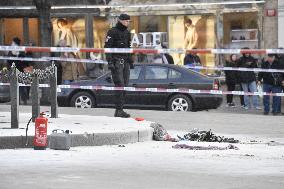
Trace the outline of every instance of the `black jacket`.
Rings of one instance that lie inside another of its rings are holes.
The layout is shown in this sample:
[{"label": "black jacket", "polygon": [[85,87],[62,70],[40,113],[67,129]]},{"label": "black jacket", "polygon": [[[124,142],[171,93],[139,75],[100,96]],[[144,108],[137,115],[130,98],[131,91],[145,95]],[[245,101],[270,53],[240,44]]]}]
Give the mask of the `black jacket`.
[{"label": "black jacket", "polygon": [[[260,72],[258,75],[258,81],[264,80],[263,81],[263,83],[275,86],[281,86],[281,82],[282,82],[284,78],[284,74],[282,73],[272,72],[274,73],[266,72]],[[275,61],[271,64],[267,61],[263,62],[261,66],[262,69],[283,69],[283,67],[277,60],[273,60]]]},{"label": "black jacket", "polygon": [[192,64],[196,63],[194,64],[201,64],[201,61],[198,55],[188,54],[184,57],[184,65]]},{"label": "black jacket", "polygon": [[166,53],[167,54],[164,54],[169,64],[174,64],[174,61],[172,56]]},{"label": "black jacket", "polygon": [[[245,57],[246,56],[242,56],[239,60],[238,63],[238,67],[247,68],[257,68],[257,63],[256,59],[251,56]],[[249,83],[255,81],[256,81],[256,76],[254,72],[252,71],[240,71],[239,75],[238,76],[240,83]]]},{"label": "black jacket", "polygon": [[[16,68],[21,72],[23,72],[24,68],[29,67],[29,62],[21,60],[9,60],[7,61],[8,63],[8,67],[11,68],[12,64],[15,63]],[[23,52],[19,52],[19,54],[17,56],[12,54],[11,50],[8,54],[9,57],[25,57],[25,54]]]},{"label": "black jacket", "polygon": [[[105,44],[104,48],[130,48],[131,39],[131,35],[127,28],[119,22],[118,22],[115,27],[111,28],[108,32],[106,37]],[[106,53],[106,58],[108,62],[109,63],[113,63],[117,60],[115,59],[124,59],[124,61],[133,64],[132,55],[128,53]]]},{"label": "black jacket", "polygon": [[[225,73],[225,77],[226,83],[229,83],[234,84],[238,83],[238,71],[230,70],[226,70],[224,71]],[[227,61],[226,62],[225,66],[228,67],[237,67],[237,62]]]}]

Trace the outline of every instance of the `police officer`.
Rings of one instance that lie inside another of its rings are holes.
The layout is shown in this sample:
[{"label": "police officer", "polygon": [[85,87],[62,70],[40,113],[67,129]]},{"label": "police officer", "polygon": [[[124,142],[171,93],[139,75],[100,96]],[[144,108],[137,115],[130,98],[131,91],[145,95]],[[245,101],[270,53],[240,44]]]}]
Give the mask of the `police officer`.
[{"label": "police officer", "polygon": [[[124,87],[128,85],[129,81],[130,69],[134,68],[131,54],[123,53],[107,53],[106,58],[108,62],[108,67],[111,71],[113,81],[116,87]],[[131,34],[127,29],[129,25],[130,21],[130,16],[126,14],[122,14],[118,17],[118,21],[115,27],[111,28],[108,32],[106,38],[105,44],[105,48],[130,48],[131,38]],[[131,116],[123,111],[123,107],[125,99],[126,91],[116,91],[116,110],[114,116],[117,117],[127,118]]]}]

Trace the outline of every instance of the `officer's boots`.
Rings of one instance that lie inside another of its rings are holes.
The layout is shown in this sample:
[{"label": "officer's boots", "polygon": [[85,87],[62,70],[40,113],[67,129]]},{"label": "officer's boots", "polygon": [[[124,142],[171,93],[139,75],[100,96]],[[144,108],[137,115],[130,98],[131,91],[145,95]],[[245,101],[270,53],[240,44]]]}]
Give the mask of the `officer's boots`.
[{"label": "officer's boots", "polygon": [[131,117],[129,116],[131,115],[125,112],[121,109],[116,109],[114,116],[115,117],[127,118]]}]

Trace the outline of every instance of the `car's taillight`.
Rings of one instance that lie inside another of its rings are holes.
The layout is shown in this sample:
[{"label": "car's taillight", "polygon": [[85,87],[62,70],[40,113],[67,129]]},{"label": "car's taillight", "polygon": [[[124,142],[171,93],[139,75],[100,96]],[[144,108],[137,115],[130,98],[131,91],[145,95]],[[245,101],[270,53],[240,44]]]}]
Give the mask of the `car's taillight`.
[{"label": "car's taillight", "polygon": [[219,81],[215,79],[213,83],[213,90],[219,90]]}]

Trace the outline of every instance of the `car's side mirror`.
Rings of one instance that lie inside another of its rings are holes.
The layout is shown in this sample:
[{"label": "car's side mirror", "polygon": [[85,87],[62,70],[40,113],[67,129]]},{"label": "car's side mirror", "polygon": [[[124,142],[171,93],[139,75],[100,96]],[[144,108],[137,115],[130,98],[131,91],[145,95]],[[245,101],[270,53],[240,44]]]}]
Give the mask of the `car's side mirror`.
[{"label": "car's side mirror", "polygon": [[108,76],[108,78],[107,76],[105,80],[109,83],[112,83],[112,77],[111,76]]}]

